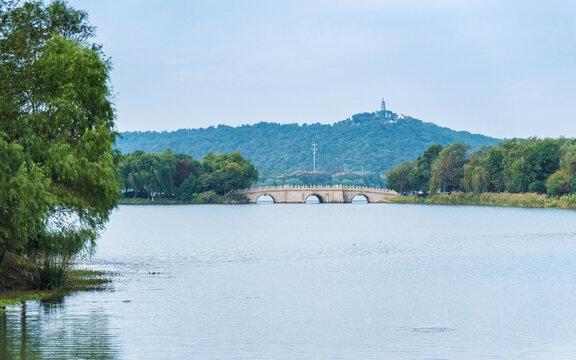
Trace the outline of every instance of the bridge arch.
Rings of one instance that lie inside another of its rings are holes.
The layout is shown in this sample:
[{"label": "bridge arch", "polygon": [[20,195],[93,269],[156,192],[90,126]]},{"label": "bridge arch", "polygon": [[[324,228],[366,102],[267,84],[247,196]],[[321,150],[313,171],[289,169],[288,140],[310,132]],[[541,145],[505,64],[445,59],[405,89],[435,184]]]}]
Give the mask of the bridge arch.
[{"label": "bridge arch", "polygon": [[[318,203],[323,203],[326,201],[323,198],[323,197],[316,193],[310,193],[309,195],[308,193],[304,201],[306,203],[308,203],[308,200],[312,197],[316,197],[318,199]],[[313,203],[315,202],[311,202],[309,203]]]},{"label": "bridge arch", "polygon": [[277,203],[276,199],[271,195],[267,193],[262,193],[257,196],[256,203],[266,203],[270,202],[265,198],[270,198],[272,202],[273,203]]},{"label": "bridge arch", "polygon": [[369,198],[366,194],[362,193],[357,193],[353,195],[350,201],[350,203],[352,203],[356,201],[359,203],[360,203],[364,202],[361,200],[365,200],[366,203],[370,203],[370,199]]},{"label": "bridge arch", "polygon": [[233,193],[244,195],[249,203],[256,203],[259,197],[263,195],[268,195],[276,203],[304,203],[310,195],[314,195],[318,198],[318,202],[327,203],[351,203],[353,198],[358,195],[363,195],[368,203],[378,203],[389,202],[388,199],[399,195],[394,191],[384,189],[355,186],[345,186],[341,185],[331,186],[295,186],[283,185],[285,186],[263,187],[237,190]]}]

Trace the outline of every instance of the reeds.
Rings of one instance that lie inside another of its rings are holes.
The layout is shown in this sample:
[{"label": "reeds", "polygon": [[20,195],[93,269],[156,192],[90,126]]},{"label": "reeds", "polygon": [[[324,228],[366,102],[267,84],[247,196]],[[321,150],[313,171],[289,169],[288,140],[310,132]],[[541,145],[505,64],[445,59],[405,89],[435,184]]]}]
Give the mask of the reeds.
[{"label": "reeds", "polygon": [[392,201],[400,203],[413,203],[434,204],[457,205],[475,205],[494,206],[513,207],[536,208],[553,208],[576,209],[576,194],[560,196],[559,197],[533,193],[493,193],[487,192],[478,194],[472,193],[455,192],[450,194],[445,193],[430,195],[425,198],[421,198],[414,196],[393,198]]}]

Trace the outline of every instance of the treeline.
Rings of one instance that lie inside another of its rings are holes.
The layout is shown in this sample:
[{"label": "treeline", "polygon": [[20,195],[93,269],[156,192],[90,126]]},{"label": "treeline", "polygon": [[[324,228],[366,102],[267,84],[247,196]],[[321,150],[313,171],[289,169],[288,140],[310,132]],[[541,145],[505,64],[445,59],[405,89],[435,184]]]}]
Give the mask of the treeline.
[{"label": "treeline", "polygon": [[163,152],[151,154],[139,150],[127,155],[120,155],[118,161],[118,168],[119,176],[123,185],[123,193],[125,197],[152,199],[172,199],[186,202],[201,203],[208,203],[217,202],[219,197],[225,195],[232,190],[245,188],[249,187],[258,180],[258,170],[238,152],[227,154],[220,154],[208,153],[200,162],[185,154],[173,154],[169,148]]},{"label": "treeline", "polygon": [[270,172],[265,172],[262,175],[258,184],[260,186],[279,186],[288,185],[292,186],[313,185],[335,185],[356,186],[381,187],[385,187],[385,179],[382,175],[375,173],[352,173],[348,172],[344,173],[331,174],[326,172],[311,172],[299,170],[289,174],[285,174]]},{"label": "treeline", "polygon": [[483,147],[469,154],[467,145],[456,143],[448,146],[432,145],[415,161],[402,163],[388,174],[388,187],[402,193],[416,192],[431,193],[459,191],[473,193],[496,192],[521,193],[534,193],[554,195],[570,194],[576,192],[576,139],[511,139],[492,147]]}]

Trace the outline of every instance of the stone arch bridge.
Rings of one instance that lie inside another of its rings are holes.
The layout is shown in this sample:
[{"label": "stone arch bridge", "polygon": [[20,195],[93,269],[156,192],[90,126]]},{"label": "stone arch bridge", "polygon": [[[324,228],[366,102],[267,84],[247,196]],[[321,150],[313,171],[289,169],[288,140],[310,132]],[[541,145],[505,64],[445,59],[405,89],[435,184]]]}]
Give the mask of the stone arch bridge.
[{"label": "stone arch bridge", "polygon": [[233,191],[232,194],[241,194],[247,197],[249,203],[256,203],[261,195],[269,195],[274,201],[274,203],[305,203],[307,198],[313,195],[317,197],[321,203],[351,203],[353,198],[358,195],[363,195],[369,203],[378,203],[389,202],[388,199],[400,195],[395,191],[378,188],[339,185],[331,186],[293,186],[286,185],[277,187],[260,187]]}]

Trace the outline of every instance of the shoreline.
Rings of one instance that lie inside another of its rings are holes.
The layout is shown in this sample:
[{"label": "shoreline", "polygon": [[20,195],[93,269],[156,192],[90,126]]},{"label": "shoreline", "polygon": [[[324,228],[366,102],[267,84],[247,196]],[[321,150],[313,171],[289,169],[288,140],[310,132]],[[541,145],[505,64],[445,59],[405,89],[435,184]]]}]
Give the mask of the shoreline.
[{"label": "shoreline", "polygon": [[0,313],[12,310],[7,307],[24,306],[26,301],[43,300],[61,297],[69,295],[73,293],[87,291],[105,291],[111,286],[113,273],[86,269],[71,269],[69,273],[69,283],[65,288],[53,290],[35,290],[23,288],[9,289],[0,290]]},{"label": "shoreline", "polygon": [[439,205],[465,205],[488,206],[528,208],[541,208],[564,209],[572,210],[576,209],[576,195],[566,195],[557,197],[533,193],[519,193],[515,194],[509,193],[482,193],[480,194],[456,192],[451,194],[437,194],[423,198],[414,195],[410,196],[401,196],[390,199],[391,202],[401,204],[416,204]]},{"label": "shoreline", "polygon": [[33,274],[38,271],[38,265],[24,257],[11,253],[7,253],[0,270],[3,277],[0,283],[0,313],[11,310],[6,307],[19,306],[24,306],[26,301],[33,300],[39,300],[55,298],[64,296],[81,291],[100,291],[107,290],[112,283],[112,279],[116,273],[105,271],[100,271],[74,265],[67,269],[66,282],[63,288],[53,289],[34,289],[32,284],[33,278]]},{"label": "shoreline", "polygon": [[225,201],[203,202],[186,201],[166,199],[153,200],[151,199],[121,199],[118,203],[118,205],[195,205],[218,204],[247,204],[249,201],[242,201],[231,199]]}]

